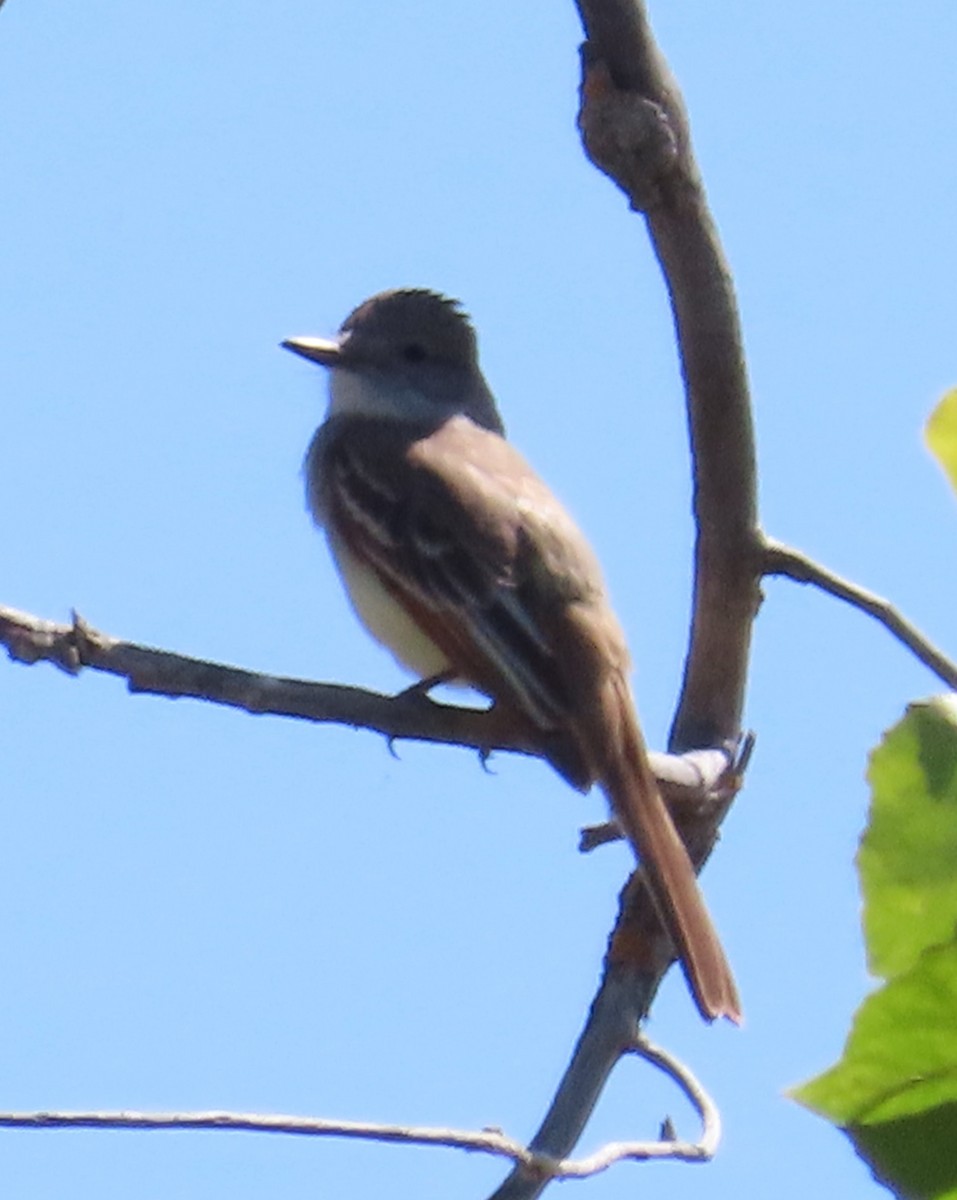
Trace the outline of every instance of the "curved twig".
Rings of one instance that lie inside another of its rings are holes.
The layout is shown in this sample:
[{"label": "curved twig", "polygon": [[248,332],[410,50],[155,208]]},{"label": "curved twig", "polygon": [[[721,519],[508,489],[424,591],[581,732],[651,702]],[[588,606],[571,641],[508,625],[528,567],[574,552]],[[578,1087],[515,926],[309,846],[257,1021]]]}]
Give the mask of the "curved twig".
[{"label": "curved twig", "polygon": [[643,1057],[673,1078],[698,1112],[703,1129],[697,1142],[687,1142],[670,1135],[649,1141],[629,1141],[610,1143],[586,1159],[558,1159],[536,1152],[495,1129],[472,1130],[323,1119],[281,1114],[264,1114],[221,1111],[186,1112],[72,1111],[0,1112],[0,1128],[43,1129],[82,1128],[140,1131],[167,1131],[189,1129],[254,1132],[316,1137],[339,1137],[405,1144],[441,1146],[480,1152],[507,1158],[541,1179],[581,1178],[599,1173],[621,1160],[673,1159],[702,1162],[713,1156],[720,1136],[720,1121],[713,1100],[686,1066],[645,1040],[636,1038],[628,1050]]},{"label": "curved twig", "polygon": [[654,40],[644,5],[634,0],[577,0],[587,39],[582,53],[583,79],[579,123],[587,155],[625,192],[633,209],[643,212],[671,300],[686,395],[693,473],[696,538],[693,616],[683,684],[668,746],[673,750],[724,744],[740,732],[752,626],[758,603],[756,463],[749,392],[739,317],[732,281],[694,159],[688,120],[679,90]]}]

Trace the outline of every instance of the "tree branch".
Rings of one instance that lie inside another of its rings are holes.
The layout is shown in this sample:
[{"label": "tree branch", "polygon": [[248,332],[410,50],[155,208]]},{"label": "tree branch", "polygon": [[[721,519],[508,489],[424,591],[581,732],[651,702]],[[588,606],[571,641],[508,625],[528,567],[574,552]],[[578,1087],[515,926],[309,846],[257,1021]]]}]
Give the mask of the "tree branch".
[{"label": "tree branch", "polygon": [[[643,212],[671,299],[686,397],[693,475],[696,534],[693,615],[682,688],[669,740],[669,750],[737,745],[742,717],[753,621],[758,609],[761,537],[757,517],[755,446],[739,318],[730,276],[692,152],[689,125],[680,94],[651,33],[645,6],[638,0],[576,0],[585,31],[579,126],[588,158],[625,192],[633,209]],[[623,1028],[638,1028],[674,955],[638,873],[622,892],[620,913],[610,941],[603,978],[574,1055],[532,1147],[561,1157],[576,1143],[623,1048]],[[731,787],[724,802],[678,825],[698,870],[715,846],[717,830],[736,789]],[[493,1200],[523,1200],[539,1195],[545,1183],[516,1166]]]},{"label": "tree branch", "polygon": [[181,655],[115,638],[93,628],[76,614],[71,624],[57,624],[10,608],[0,607],[0,643],[7,646],[11,657],[26,664],[46,659],[73,675],[86,667],[125,678],[131,692],[206,700],[256,714],[270,714],[368,729],[391,738],[407,738],[467,746],[485,753],[502,749],[541,756],[543,750],[499,709],[476,710],[437,703],[413,688],[394,697],[354,687],[271,676]]},{"label": "tree branch", "polygon": [[658,1140],[609,1143],[595,1154],[581,1160],[555,1159],[526,1147],[494,1128],[474,1131],[449,1128],[331,1120],[284,1115],[218,1111],[174,1113],[120,1112],[0,1112],[0,1127],[37,1129],[102,1128],[113,1130],[162,1131],[189,1129],[255,1132],[317,1137],[331,1136],[462,1149],[509,1158],[542,1179],[581,1178],[599,1173],[621,1160],[673,1159],[701,1162],[713,1156],[720,1136],[720,1122],[715,1104],[688,1068],[665,1052],[640,1038],[627,1047],[665,1072],[678,1084],[698,1113],[703,1126],[699,1140],[690,1143],[664,1133]]},{"label": "tree branch", "polygon": [[767,575],[780,575],[801,583],[811,584],[825,592],[852,605],[878,621],[951,689],[957,690],[957,665],[938,649],[886,599],[836,574],[797,550],[768,537],[764,542],[763,559],[763,573]]},{"label": "tree branch", "polygon": [[644,6],[636,0],[577,0],[588,40],[582,50],[583,77],[579,123],[587,155],[625,192],[633,209],[643,212],[671,300],[686,395],[693,475],[696,539],[693,619],[682,690],[669,741],[672,750],[723,744],[737,737],[741,723],[753,619],[758,608],[758,530],[754,437],[740,324],[729,267],[724,257],[692,151],[689,124],[678,87],[654,41]]},{"label": "tree branch", "polygon": [[[499,708],[476,709],[438,703],[416,688],[391,696],[355,687],[272,676],[129,642],[96,630],[76,614],[71,624],[56,623],[0,604],[0,645],[6,645],[10,658],[28,665],[47,660],[73,676],[86,667],[126,679],[130,692],[178,698],[187,697],[236,708],[258,715],[269,714],[370,730],[393,740],[406,739],[471,748],[483,756],[502,750],[546,759],[563,775],[564,763],[551,745]],[[679,821],[681,812],[698,812],[727,790],[728,759],[721,751],[703,751],[680,756],[653,752],[649,757],[664,794]]]}]

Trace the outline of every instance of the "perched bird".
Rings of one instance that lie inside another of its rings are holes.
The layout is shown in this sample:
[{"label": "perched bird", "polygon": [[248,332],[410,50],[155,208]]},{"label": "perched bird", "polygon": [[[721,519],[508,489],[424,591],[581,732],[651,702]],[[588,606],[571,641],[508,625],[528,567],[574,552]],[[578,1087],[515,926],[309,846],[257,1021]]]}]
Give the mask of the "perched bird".
[{"label": "perched bird", "polygon": [[308,505],[323,530],[354,608],[369,632],[423,680],[458,680],[473,686],[538,731],[567,745],[568,775],[583,787],[598,783],[643,866],[656,906],[671,937],[703,1017],[741,1018],[734,978],[700,893],[692,866],[651,773],[628,680],[629,660],[625,639],[608,599],[597,559],[567,511],[506,438],[495,400],[479,368],[475,331],[457,303],[432,291],[405,288],[376,295],[352,311],[334,338],[303,337],[286,340],[282,346],[330,369],[329,414],[313,438],[305,463]]}]

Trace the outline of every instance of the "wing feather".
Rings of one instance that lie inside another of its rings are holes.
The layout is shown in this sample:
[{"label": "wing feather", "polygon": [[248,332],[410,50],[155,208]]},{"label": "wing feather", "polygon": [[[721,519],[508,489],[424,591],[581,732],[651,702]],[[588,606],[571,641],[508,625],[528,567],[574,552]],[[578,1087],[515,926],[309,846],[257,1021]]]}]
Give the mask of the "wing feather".
[{"label": "wing feather", "polygon": [[575,706],[549,621],[569,603],[590,597],[601,575],[586,543],[558,501],[505,440],[458,416],[434,430],[415,431],[371,421],[363,431],[337,429],[335,418],[327,423],[320,449],[322,493],[313,505],[347,531],[350,548],[372,566],[384,583],[450,658],[467,669],[470,683],[501,699],[507,698],[543,730],[565,726]]}]

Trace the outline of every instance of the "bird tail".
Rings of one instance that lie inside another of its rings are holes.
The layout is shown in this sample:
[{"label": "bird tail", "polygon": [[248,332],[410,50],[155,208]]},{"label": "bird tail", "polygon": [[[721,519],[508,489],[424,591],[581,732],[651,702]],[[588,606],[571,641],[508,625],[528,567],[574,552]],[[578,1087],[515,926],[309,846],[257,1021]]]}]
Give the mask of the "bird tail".
[{"label": "bird tail", "polygon": [[627,683],[622,674],[613,671],[607,678],[599,717],[603,727],[604,761],[599,765],[599,782],[620,825],[640,858],[653,900],[678,955],[699,1011],[706,1020],[724,1017],[740,1024],[741,1006],[733,975],[699,888],[689,856],[664,803],[648,761],[646,748]]}]

